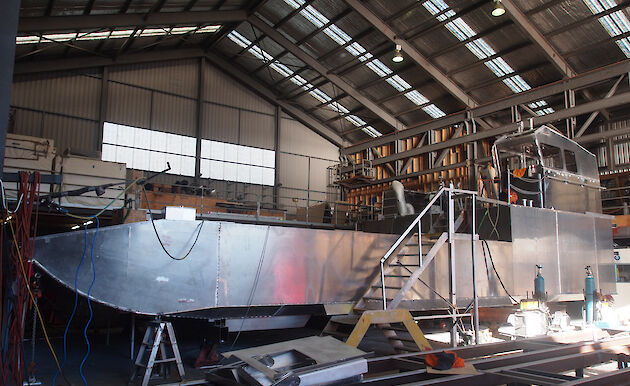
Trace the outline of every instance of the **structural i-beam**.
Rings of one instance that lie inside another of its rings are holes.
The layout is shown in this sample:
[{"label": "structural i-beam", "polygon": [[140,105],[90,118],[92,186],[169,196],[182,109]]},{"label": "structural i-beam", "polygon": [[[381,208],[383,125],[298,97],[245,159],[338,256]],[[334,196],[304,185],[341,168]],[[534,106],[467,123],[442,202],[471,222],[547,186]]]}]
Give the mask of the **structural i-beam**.
[{"label": "structural i-beam", "polygon": [[380,118],[396,130],[405,130],[407,127],[392,114],[388,112],[375,102],[363,95],[351,85],[337,75],[333,73],[323,65],[316,59],[308,54],[282,34],[264,21],[252,14],[247,20],[251,24],[292,54],[323,76]]},{"label": "structural i-beam", "polygon": [[54,31],[68,31],[111,28],[128,27],[165,26],[176,25],[220,24],[244,21],[247,17],[247,12],[243,10],[236,10],[232,11],[159,12],[147,14],[140,13],[64,16],[25,17],[20,19],[17,33],[47,32]]},{"label": "structural i-beam", "polygon": [[[342,150],[342,154],[352,154],[371,147],[380,146],[424,133],[428,131],[443,128],[463,122],[471,118],[483,117],[514,106],[542,99],[571,89],[575,90],[593,85],[621,75],[630,72],[630,58],[620,62],[581,74],[569,79],[562,80],[504,98],[494,102],[479,106],[470,110],[452,114],[441,118],[408,126],[408,130],[394,133],[362,142],[362,143],[350,146]],[[540,119],[545,117],[536,117]]]},{"label": "structural i-beam", "polygon": [[467,108],[475,108],[478,104],[474,99],[465,92],[453,81],[434,65],[418,50],[406,40],[397,36],[394,30],[386,23],[370,10],[359,0],[345,0],[348,5],[352,8],[394,43],[400,45],[403,51],[412,59],[426,71],[452,95],[463,103]]}]

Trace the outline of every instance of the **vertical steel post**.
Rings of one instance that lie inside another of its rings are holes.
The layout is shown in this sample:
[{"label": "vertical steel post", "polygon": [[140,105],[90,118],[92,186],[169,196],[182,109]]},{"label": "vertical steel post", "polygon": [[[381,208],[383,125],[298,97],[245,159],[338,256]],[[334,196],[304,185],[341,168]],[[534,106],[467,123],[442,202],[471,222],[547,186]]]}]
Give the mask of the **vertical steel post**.
[{"label": "vertical steel post", "polygon": [[277,210],[279,207],[279,175],[280,153],[280,145],[279,140],[280,136],[281,124],[282,110],[280,106],[276,106],[274,117],[274,155],[275,159],[274,168],[274,177],[273,196],[273,200],[274,206]]},{"label": "vertical steel post", "polygon": [[478,344],[480,343],[479,331],[479,320],[478,297],[477,279],[476,264],[476,250],[475,246],[476,228],[476,195],[472,193],[471,198],[472,209],[471,242],[472,270],[473,292],[473,303],[474,325],[475,343]]},{"label": "vertical steel post", "polygon": [[381,279],[382,290],[383,306],[383,310],[387,310],[387,304],[386,291],[385,284],[384,267],[384,263],[381,259],[380,265]]},{"label": "vertical steel post", "polygon": [[195,134],[196,143],[195,158],[195,176],[194,178],[195,184],[199,184],[201,177],[201,150],[202,134],[204,103],[205,71],[205,57],[201,57],[198,62],[198,80],[196,104],[196,111]]},{"label": "vertical steel post", "polygon": [[20,0],[4,0],[2,6],[2,21],[0,24],[0,47],[2,54],[2,70],[0,73],[0,173],[3,169],[5,150],[6,134],[8,130],[9,120],[9,113],[14,67],[16,40],[20,7]]},{"label": "vertical steel post", "polygon": [[109,68],[105,65],[102,70],[101,88],[100,92],[99,107],[99,123],[97,139],[96,147],[99,149],[102,149],[103,132],[105,120],[107,119],[108,92],[109,76]]},{"label": "vertical steel post", "polygon": [[135,340],[135,330],[136,320],[135,313],[131,313],[131,335],[130,340],[131,340],[130,344],[131,354],[131,359],[133,362],[134,358]]},{"label": "vertical steel post", "polygon": [[422,226],[421,219],[421,217],[418,221],[418,238],[419,258],[419,266],[422,266],[423,264],[423,258],[422,243],[422,239],[421,235],[422,231],[421,226]]},{"label": "vertical steel post", "polygon": [[511,180],[510,175],[511,173],[509,167],[507,169],[507,176],[506,174],[507,180],[507,203],[510,204],[511,202],[510,196],[511,194]]},{"label": "vertical steel post", "polygon": [[539,182],[539,188],[540,206],[542,208],[544,208],[544,204],[543,199],[544,199],[543,192],[543,185],[542,178],[542,174],[541,172],[539,179],[538,184]]},{"label": "vertical steel post", "polygon": [[458,342],[457,325],[456,282],[455,259],[455,244],[454,235],[455,231],[454,226],[454,211],[453,192],[449,188],[447,201],[448,209],[448,235],[449,257],[449,300],[453,307],[452,314],[452,319],[453,325],[450,332],[451,338],[451,346],[456,347]]}]

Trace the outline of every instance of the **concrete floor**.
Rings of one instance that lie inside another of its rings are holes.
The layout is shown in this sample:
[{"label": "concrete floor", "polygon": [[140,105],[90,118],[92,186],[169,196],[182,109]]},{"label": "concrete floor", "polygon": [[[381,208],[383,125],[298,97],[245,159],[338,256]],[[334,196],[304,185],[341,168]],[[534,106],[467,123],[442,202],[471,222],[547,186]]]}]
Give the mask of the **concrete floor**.
[{"label": "concrete floor", "polygon": [[[91,346],[91,352],[84,366],[84,373],[89,385],[94,386],[119,385],[126,385],[129,379],[132,368],[130,345],[130,339],[128,333],[111,334],[109,346],[106,342],[106,336],[102,334],[96,335],[89,335]],[[231,343],[237,334],[230,334],[230,340],[220,344],[218,351],[222,352],[262,345],[319,334],[321,330],[310,328],[284,330],[273,330],[261,332],[242,332],[233,348]],[[70,335],[68,342],[68,352],[66,364],[63,368],[65,375],[72,385],[83,385],[79,372],[79,367],[87,347],[82,335],[79,333]],[[43,385],[52,385],[52,380],[56,370],[56,365],[43,338],[37,338],[35,349],[35,372],[37,380]],[[184,364],[187,379],[203,379],[203,373],[199,370],[192,367],[199,353],[201,340],[197,338],[178,336],[178,343]],[[61,335],[52,338],[53,345],[61,362],[63,354],[63,339]],[[25,347],[25,356],[27,364],[31,362],[31,344],[29,340]],[[136,335],[136,351],[141,338],[140,326]],[[55,385],[65,385],[63,378],[59,376]],[[175,324],[176,335],[179,335],[177,325]]]}]

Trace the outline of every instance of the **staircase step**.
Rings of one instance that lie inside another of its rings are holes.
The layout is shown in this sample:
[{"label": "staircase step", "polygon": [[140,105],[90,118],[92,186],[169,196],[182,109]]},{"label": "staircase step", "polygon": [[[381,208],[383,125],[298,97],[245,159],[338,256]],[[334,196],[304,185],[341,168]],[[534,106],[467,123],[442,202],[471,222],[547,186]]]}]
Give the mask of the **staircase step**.
[{"label": "staircase step", "polygon": [[[366,300],[376,300],[381,301],[384,299],[381,297],[371,297],[365,296],[361,299]],[[386,298],[386,300],[390,301],[394,299],[392,298]]]},{"label": "staircase step", "polygon": [[411,267],[418,268],[421,266],[417,264],[405,264],[397,263],[393,263],[388,266],[390,267]]},{"label": "staircase step", "polygon": [[[392,286],[385,286],[386,289],[395,289],[399,290],[403,288],[402,287]],[[374,288],[380,288],[378,289],[383,288],[379,285],[375,285],[371,287]]]}]

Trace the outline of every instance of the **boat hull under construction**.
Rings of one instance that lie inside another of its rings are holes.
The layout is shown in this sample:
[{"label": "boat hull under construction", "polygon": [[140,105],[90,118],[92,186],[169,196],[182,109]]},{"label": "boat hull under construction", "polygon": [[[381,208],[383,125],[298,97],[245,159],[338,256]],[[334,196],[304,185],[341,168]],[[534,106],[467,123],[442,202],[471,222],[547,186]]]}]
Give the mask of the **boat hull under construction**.
[{"label": "boat hull under construction", "polygon": [[[380,260],[399,236],[391,234],[247,224],[219,221],[190,221],[156,220],[155,225],[165,248],[176,258],[183,257],[200,235],[189,255],[184,260],[174,260],[165,254],[150,221],[100,228],[94,246],[96,280],[90,294],[91,299],[121,310],[147,315],[176,314],[214,319],[227,319],[248,316],[305,315],[304,306],[325,306],[329,313],[346,312],[361,299],[380,274]],[[518,299],[532,294],[536,265],[543,265],[549,302],[583,300],[585,265],[592,265],[597,287],[605,294],[615,293],[615,284],[610,217],[591,213],[581,214],[538,208],[511,206],[503,217],[510,235],[508,241],[488,240],[490,254],[486,255],[480,241],[475,241],[478,295],[480,306],[503,306],[512,304],[506,293]],[[34,256],[35,263],[64,286],[74,289],[76,269],[86,248],[86,255],[77,275],[78,291],[85,296],[92,279],[90,251],[96,229],[89,229],[86,236],[83,230],[37,238]],[[448,242],[439,249],[436,256],[401,302],[401,306],[414,310],[435,310],[448,308],[449,281]],[[455,251],[457,306],[465,309],[472,300],[471,234],[456,234],[451,250]],[[382,301],[366,301],[367,308],[382,308]],[[400,271],[400,281],[389,285],[400,288],[405,283],[404,272]]]}]

